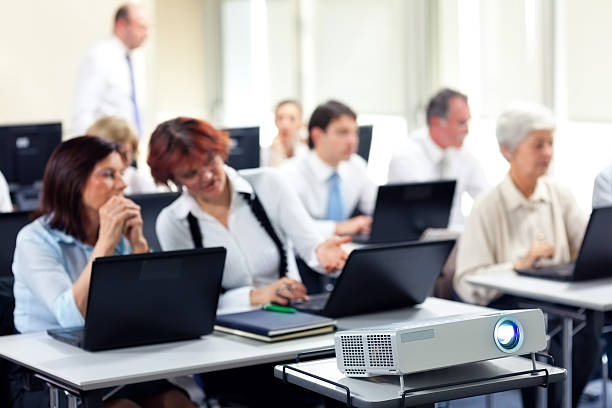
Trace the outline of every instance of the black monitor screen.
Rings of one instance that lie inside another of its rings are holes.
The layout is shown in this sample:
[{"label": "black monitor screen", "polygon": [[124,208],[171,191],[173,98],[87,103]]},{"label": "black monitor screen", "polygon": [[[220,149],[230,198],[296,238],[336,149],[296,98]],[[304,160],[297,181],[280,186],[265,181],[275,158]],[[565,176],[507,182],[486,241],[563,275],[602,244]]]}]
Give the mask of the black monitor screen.
[{"label": "black monitor screen", "polygon": [[260,164],[259,127],[249,127],[247,128],[239,128],[225,129],[229,132],[230,138],[230,151],[227,163],[230,166],[236,169],[258,168]]},{"label": "black monitor screen", "polygon": [[55,147],[61,143],[62,130],[61,123],[47,123],[45,124],[11,125],[0,126],[0,169],[10,185],[30,185],[37,181],[41,182],[46,164]]},{"label": "black monitor screen", "polygon": [[359,144],[357,154],[363,158],[366,162],[368,161],[370,152],[372,137],[373,125],[368,125],[366,126],[359,126]]}]

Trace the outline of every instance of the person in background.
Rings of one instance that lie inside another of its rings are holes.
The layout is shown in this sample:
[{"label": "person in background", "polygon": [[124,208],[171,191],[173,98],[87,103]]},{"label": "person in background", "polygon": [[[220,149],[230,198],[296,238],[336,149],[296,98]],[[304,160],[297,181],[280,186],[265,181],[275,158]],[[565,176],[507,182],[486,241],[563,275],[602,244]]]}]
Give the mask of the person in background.
[{"label": "person in background", "polygon": [[[553,156],[554,119],[551,111],[539,105],[517,102],[498,116],[496,133],[502,154],[510,164],[510,170],[502,182],[476,200],[459,243],[457,259],[457,268],[454,279],[455,289],[461,299],[468,302],[500,309],[512,309],[519,308],[520,299],[497,291],[471,285],[466,281],[466,277],[476,274],[494,274],[546,264],[568,263],[576,259],[588,221],[570,192],[545,176]],[[586,326],[574,335],[572,388],[573,406],[577,406],[579,398],[597,361],[599,346],[592,314],[587,314]],[[561,347],[559,335],[551,339],[549,352],[557,361],[561,361]],[[548,396],[549,407],[560,407],[561,387],[553,386],[554,394]],[[525,406],[532,406],[534,394],[532,389],[523,394]],[[554,319],[549,322],[554,326]]]},{"label": "person in background", "polygon": [[219,300],[219,310],[246,310],[271,302],[286,304],[290,301],[307,298],[306,289],[300,281],[293,249],[311,266],[322,272],[339,270],[344,264],[348,254],[339,246],[351,239],[335,237],[325,240],[318,233],[295,193],[284,181],[275,169],[266,168],[238,172],[223,164],[229,153],[229,135],[216,129],[205,121],[181,117],[161,123],[151,135],[148,160],[154,179],[161,184],[171,182],[184,187],[183,195],[159,213],[156,228],[161,247],[165,250],[220,246],[228,249],[222,284],[224,291]]},{"label": "person in background", "polygon": [[358,136],[358,129],[355,112],[347,106],[337,101],[329,101],[318,106],[312,114],[308,126],[310,151],[303,156],[290,159],[281,166],[282,173],[296,190],[301,201],[315,221],[320,232],[323,236],[367,234],[370,230],[377,191],[377,187],[370,179],[367,174],[365,161],[356,154],[359,141]]},{"label": "person in background", "polygon": [[119,145],[125,167],[123,173],[123,178],[126,184],[124,194],[131,195],[129,194],[152,193],[157,192],[158,190],[151,176],[136,168],[130,165],[137,159],[139,145],[137,136],[132,126],[123,118],[116,116],[106,116],[97,120],[87,131],[87,135],[97,136],[111,141]]},{"label": "person in background", "polygon": [[0,171],[0,212],[13,212],[13,205],[11,201],[9,186],[4,176]]},{"label": "person in background", "polygon": [[118,9],[115,16],[112,36],[96,44],[87,54],[79,67],[72,117],[72,134],[84,134],[86,129],[100,117],[111,115],[122,117],[130,122],[137,131],[138,137],[142,137],[142,109],[139,95],[141,91],[137,75],[138,71],[132,53],[143,44],[148,35],[150,24],[149,15],[142,6],[134,3],[127,3]]},{"label": "person in background", "polygon": [[269,147],[262,152],[262,166],[278,167],[286,160],[296,156],[300,156],[308,151],[306,144],[300,139],[300,132],[303,127],[302,113],[302,109],[299,103],[294,100],[283,100],[276,105],[275,114],[275,122],[278,132]]},{"label": "person in background", "polygon": [[477,159],[462,147],[469,130],[469,121],[471,117],[467,96],[457,91],[447,88],[441,90],[432,97],[428,103],[426,111],[427,128],[418,129],[408,138],[406,146],[393,156],[390,162],[388,173],[388,183],[419,182],[452,179],[457,180],[456,187],[449,224],[449,228],[457,232],[461,232],[464,221],[461,202],[464,191],[474,198],[489,187],[483,170]]},{"label": "person in background", "polygon": [[599,173],[596,178],[594,184],[592,200],[592,207],[595,208],[608,206],[612,206],[612,164]]},{"label": "person in background", "polygon": [[[81,136],[64,142],[57,147],[48,161],[43,178],[43,195],[39,209],[35,213],[36,219],[21,230],[17,237],[13,266],[15,306],[14,315],[15,328],[21,333],[43,331],[52,328],[82,326],[86,315],[92,263],[96,257],[148,252],[149,248],[142,229],[143,223],[139,206],[122,195],[125,184],[121,176],[124,164],[117,145],[97,137]],[[104,403],[104,407],[195,407],[183,392],[167,381],[154,382],[125,386]],[[49,406],[49,393],[38,380],[33,379],[30,387],[26,388],[25,371],[16,367],[11,374],[10,391],[13,407]]]}]

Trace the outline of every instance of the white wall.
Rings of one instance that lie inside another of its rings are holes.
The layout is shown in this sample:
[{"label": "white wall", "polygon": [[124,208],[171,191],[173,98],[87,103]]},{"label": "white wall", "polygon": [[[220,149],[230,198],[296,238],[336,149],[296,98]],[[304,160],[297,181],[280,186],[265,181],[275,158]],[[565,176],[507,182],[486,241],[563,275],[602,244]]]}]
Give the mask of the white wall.
[{"label": "white wall", "polygon": [[58,120],[67,125],[69,120],[78,64],[86,50],[96,41],[111,33],[113,14],[120,2],[116,0],[100,1],[59,0],[50,1],[24,0],[3,3],[0,20],[0,123],[32,122]]},{"label": "white wall", "polygon": [[[94,43],[110,35],[115,11],[122,1],[116,0],[92,1],[70,0],[21,0],[3,4],[0,19],[0,123],[13,123],[51,121],[61,121],[64,126],[64,137],[71,136],[70,121],[77,70],[82,57]],[[141,1],[149,11],[153,20],[151,35],[134,57],[140,59],[140,77],[143,81],[145,130],[149,133],[159,120],[180,114],[191,114],[204,117],[209,114],[210,103],[205,99],[207,72],[202,51],[204,47],[204,2],[197,0],[159,1]]]}]

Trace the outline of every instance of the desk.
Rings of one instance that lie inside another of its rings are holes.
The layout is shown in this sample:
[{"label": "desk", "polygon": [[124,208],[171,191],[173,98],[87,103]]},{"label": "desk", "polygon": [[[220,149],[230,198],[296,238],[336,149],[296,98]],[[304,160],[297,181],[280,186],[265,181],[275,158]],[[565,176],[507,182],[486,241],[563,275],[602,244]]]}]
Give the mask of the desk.
[{"label": "desk", "polygon": [[[498,290],[504,293],[545,302],[550,302],[578,308],[583,308],[602,313],[612,310],[612,278],[579,282],[565,282],[534,278],[518,275],[513,270],[489,275],[481,275],[475,274],[466,276],[466,281],[472,284]],[[560,315],[563,319],[563,363],[568,373],[564,388],[564,407],[571,407],[572,393],[571,383],[572,379],[572,349],[573,317],[569,315]],[[604,386],[602,399],[605,407],[607,397],[605,393],[606,388]],[[602,381],[608,381],[605,377]]]},{"label": "desk", "polygon": [[[100,352],[88,352],[52,339],[45,333],[24,334],[0,337],[0,356],[26,367],[52,381],[59,387],[80,395],[84,407],[100,407],[103,389],[128,384],[239,367],[292,360],[300,353],[334,347],[334,334],[329,334],[270,344],[237,336],[216,332],[196,340],[120,349]],[[339,329],[349,329],[409,320],[422,320],[461,313],[483,313],[491,309],[434,298],[428,298],[424,303],[413,308],[338,319]]]}]

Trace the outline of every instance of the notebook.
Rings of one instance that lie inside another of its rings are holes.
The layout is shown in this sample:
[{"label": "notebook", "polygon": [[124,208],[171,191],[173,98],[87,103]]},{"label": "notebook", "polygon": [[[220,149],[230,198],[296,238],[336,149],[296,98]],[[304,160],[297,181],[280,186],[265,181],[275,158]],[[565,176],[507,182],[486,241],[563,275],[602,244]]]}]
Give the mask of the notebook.
[{"label": "notebook", "polygon": [[532,268],[516,270],[518,274],[533,277],[556,280],[571,281],[583,281],[608,277],[612,277],[612,252],[610,249],[609,236],[612,229],[612,207],[593,208],[582,244],[574,264],[565,264],[544,266]]},{"label": "notebook", "polygon": [[48,334],[56,339],[90,351],[94,351],[182,340],[195,339],[212,332],[215,318],[226,252],[225,247],[187,250],[96,258],[92,266],[87,311],[84,327],[68,328],[48,330]]},{"label": "notebook", "polygon": [[289,313],[277,312],[260,309],[246,312],[218,315],[214,326],[215,330],[238,335],[268,342],[272,342],[333,332],[335,330],[336,320],[301,312]]},{"label": "notebook", "polygon": [[408,307],[421,303],[429,296],[446,260],[454,245],[455,240],[444,240],[390,244],[384,244],[355,249],[350,254],[332,292],[311,296],[309,301],[295,304],[291,306],[305,312],[313,313],[334,318]]},{"label": "notebook", "polygon": [[447,228],[454,196],[456,181],[452,180],[428,182],[384,185],[379,187],[370,235],[357,235],[352,240],[361,243],[382,243],[418,240],[427,228]]}]

